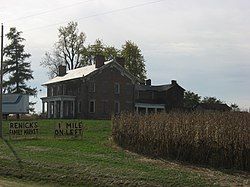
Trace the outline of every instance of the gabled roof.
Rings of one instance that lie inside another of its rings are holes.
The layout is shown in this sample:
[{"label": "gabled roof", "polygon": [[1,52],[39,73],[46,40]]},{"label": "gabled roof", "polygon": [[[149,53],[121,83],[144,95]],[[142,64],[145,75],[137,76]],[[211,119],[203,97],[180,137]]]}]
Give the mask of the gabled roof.
[{"label": "gabled roof", "polygon": [[[66,75],[62,76],[59,76],[55,77],[48,81],[42,84],[43,85],[45,86],[50,84],[66,81],[79,78],[86,76],[98,69],[98,68],[95,67],[95,64],[91,65],[90,65],[75,69],[67,71]],[[108,61],[104,63],[105,65],[111,62],[112,61]]]},{"label": "gabled roof", "polygon": [[208,110],[213,110],[228,111],[232,109],[226,104],[214,103],[199,103],[201,104],[197,104],[194,108],[200,108],[198,107]]},{"label": "gabled roof", "polygon": [[178,86],[182,89],[185,90],[177,84],[166,84],[164,85],[153,86],[151,85],[136,85],[136,90],[143,91],[166,91],[177,85]]},{"label": "gabled roof", "polygon": [[164,85],[155,86],[149,85],[136,85],[136,90],[143,91],[164,91],[169,89],[174,85],[170,84],[168,84]]},{"label": "gabled roof", "polygon": [[58,76],[42,84],[44,86],[55,83],[72,80],[75,79],[82,78],[88,76],[92,74],[98,70],[101,70],[105,68],[110,66],[110,65],[114,64],[114,67],[117,67],[117,69],[124,71],[125,74],[131,79],[138,81],[136,77],[135,77],[131,74],[123,67],[114,60],[112,60],[104,62],[104,65],[99,68],[96,68],[95,64],[90,65],[75,69],[67,71],[66,75],[62,76]]}]

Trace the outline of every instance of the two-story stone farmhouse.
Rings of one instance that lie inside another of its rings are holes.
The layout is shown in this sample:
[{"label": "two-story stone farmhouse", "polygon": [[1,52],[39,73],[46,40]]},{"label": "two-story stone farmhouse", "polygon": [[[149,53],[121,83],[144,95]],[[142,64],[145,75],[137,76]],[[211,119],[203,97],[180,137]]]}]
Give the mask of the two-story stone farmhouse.
[{"label": "two-story stone farmhouse", "polygon": [[95,64],[71,70],[66,72],[66,66],[59,66],[59,75],[45,83],[42,85],[47,86],[47,97],[41,98],[43,104],[42,111],[45,112],[45,104],[47,104],[47,109],[46,113],[48,118],[76,118],[99,119],[110,119],[113,114],[118,114],[122,111],[146,113],[164,111],[174,108],[181,108],[183,104],[183,99],[184,89],[178,85],[176,81],[172,81],[172,83],[168,85],[156,86],[151,86],[151,80],[147,80],[146,84],[142,84],[139,80],[127,71],[124,67],[124,59],[122,58],[105,62],[103,56],[97,56]]}]

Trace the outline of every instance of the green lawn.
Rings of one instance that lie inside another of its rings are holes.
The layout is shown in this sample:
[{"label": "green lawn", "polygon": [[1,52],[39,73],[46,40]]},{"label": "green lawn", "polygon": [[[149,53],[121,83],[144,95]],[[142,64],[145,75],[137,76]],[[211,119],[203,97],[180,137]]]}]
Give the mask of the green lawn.
[{"label": "green lawn", "polygon": [[[55,120],[39,120],[40,135],[37,140],[10,140],[9,142],[16,152],[21,161],[21,166],[17,161],[7,146],[2,140],[0,143],[0,176],[23,181],[31,181],[40,184],[51,183],[54,187],[56,183],[59,186],[65,185],[66,186],[72,185],[81,186],[115,186],[119,185],[142,186],[212,186],[215,182],[213,179],[205,177],[197,172],[180,167],[176,167],[170,164],[164,164],[164,162],[146,158],[142,156],[120,149],[113,144],[111,138],[111,121],[84,121],[85,127],[84,135],[82,140],[62,139],[55,139],[53,135],[54,125],[57,121]],[[7,139],[8,137],[8,122],[4,122],[4,132]],[[1,177],[0,179],[0,187],[1,185]]]}]

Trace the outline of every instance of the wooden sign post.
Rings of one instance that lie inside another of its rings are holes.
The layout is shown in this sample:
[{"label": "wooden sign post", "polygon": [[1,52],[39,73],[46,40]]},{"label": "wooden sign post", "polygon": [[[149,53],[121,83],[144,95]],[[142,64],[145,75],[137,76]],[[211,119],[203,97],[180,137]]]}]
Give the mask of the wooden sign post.
[{"label": "wooden sign post", "polygon": [[59,122],[59,123],[55,125],[54,132],[54,137],[57,138],[78,138],[82,139],[83,135],[84,125],[83,127],[83,122],[78,122],[74,121],[70,122],[71,121],[67,122],[66,121],[64,122]]},{"label": "wooden sign post", "polygon": [[18,122],[10,122],[9,125],[9,135],[10,139],[31,139],[38,138],[38,134],[39,132],[38,127],[38,123],[33,121],[22,121]]}]

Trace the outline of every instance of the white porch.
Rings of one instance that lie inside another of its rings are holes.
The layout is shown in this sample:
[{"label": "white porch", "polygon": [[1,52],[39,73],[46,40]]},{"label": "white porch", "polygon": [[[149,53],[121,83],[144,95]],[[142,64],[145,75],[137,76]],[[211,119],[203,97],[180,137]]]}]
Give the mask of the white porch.
[{"label": "white porch", "polygon": [[142,103],[135,103],[135,111],[137,114],[140,113],[147,114],[160,112],[164,112],[165,110],[165,104],[158,104]]},{"label": "white porch", "polygon": [[41,98],[42,100],[42,113],[45,113],[45,104],[47,104],[47,109],[46,114],[47,112],[47,118],[74,118],[75,116],[75,96],[62,95],[64,96],[59,96],[45,97]]}]

